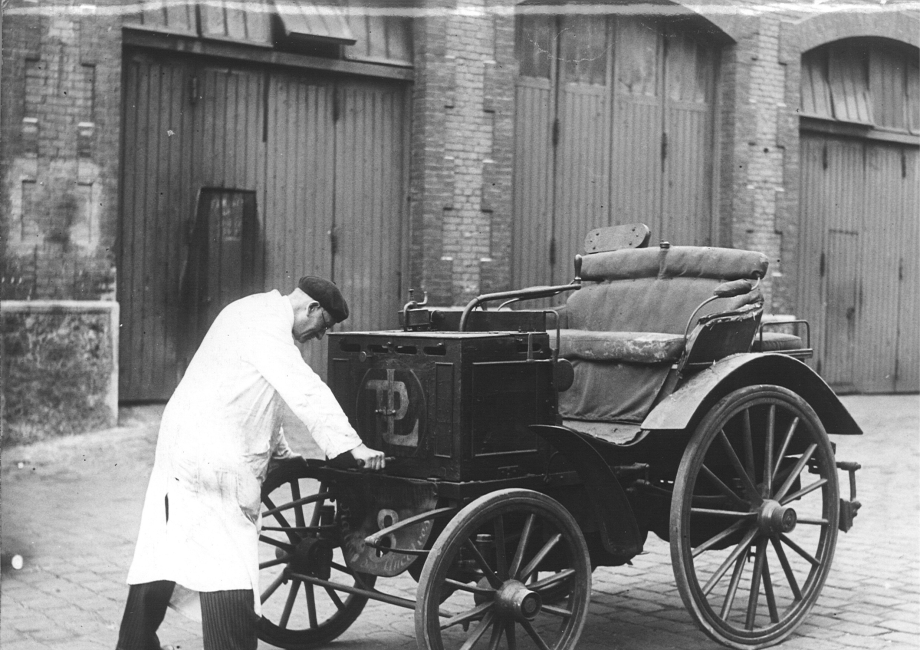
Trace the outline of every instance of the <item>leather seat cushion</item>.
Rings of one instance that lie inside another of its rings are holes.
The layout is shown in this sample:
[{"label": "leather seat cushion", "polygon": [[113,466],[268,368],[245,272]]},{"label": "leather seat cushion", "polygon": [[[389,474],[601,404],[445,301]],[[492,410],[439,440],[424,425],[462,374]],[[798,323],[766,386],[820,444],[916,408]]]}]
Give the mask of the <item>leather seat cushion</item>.
[{"label": "leather seat cushion", "polygon": [[761,341],[760,335],[755,336],[752,346],[752,351],[757,352],[764,352],[790,350],[802,349],[804,346],[803,340],[798,336],[779,332],[763,332]]},{"label": "leather seat cushion", "polygon": [[[560,334],[560,356],[567,359],[576,359],[588,361],[617,361],[644,364],[657,364],[676,361],[684,350],[685,340],[682,335],[652,332],[616,332],[570,329],[561,329]],[[551,343],[555,346],[555,336],[550,336]]]}]

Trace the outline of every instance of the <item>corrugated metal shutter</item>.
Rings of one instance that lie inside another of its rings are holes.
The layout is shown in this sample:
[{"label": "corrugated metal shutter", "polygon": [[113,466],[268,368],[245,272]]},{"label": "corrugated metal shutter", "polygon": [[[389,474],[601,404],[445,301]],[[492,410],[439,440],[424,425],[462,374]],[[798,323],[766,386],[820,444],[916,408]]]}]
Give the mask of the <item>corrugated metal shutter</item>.
[{"label": "corrugated metal shutter", "polygon": [[[168,399],[186,364],[181,303],[182,265],[187,260],[197,197],[203,187],[254,193],[261,233],[253,262],[263,288],[288,292],[302,275],[333,277],[342,287],[355,315],[347,326],[374,329],[393,326],[399,305],[406,221],[404,156],[408,114],[406,86],[314,76],[235,64],[229,67],[143,54],[129,54],[126,59],[124,201],[119,290],[124,326],[121,342],[121,400]],[[306,360],[322,375],[325,370],[325,344],[304,346]],[[211,276],[219,303],[234,298]],[[215,261],[226,258],[217,247]]]}]

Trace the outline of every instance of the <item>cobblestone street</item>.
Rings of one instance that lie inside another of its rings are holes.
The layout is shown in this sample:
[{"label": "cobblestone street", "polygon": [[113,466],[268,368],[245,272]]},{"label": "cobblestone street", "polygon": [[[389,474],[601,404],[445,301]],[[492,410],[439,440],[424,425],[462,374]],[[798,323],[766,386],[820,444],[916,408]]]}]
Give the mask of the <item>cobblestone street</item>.
[{"label": "cobblestone street", "polygon": [[[4,450],[2,460],[2,581],[0,585],[0,646],[5,650],[113,650],[127,590],[124,583],[138,527],[143,496],[152,463],[161,406],[123,410],[121,427],[75,438]],[[857,479],[858,497],[862,504],[854,529],[839,538],[833,569],[816,607],[797,633],[781,646],[785,650],[819,650],[839,648],[920,648],[920,401],[918,396],[847,396],[843,401],[866,432],[862,437],[836,437],[838,459],[862,463]],[[685,611],[674,582],[668,545],[651,535],[646,552],[627,566],[594,571],[592,605],[580,647],[586,650],[610,649],[717,648],[716,644],[698,631]],[[339,648],[407,649],[415,645],[412,613],[379,603],[370,603],[358,620],[333,646]],[[170,611],[161,629],[160,640],[183,650],[201,649],[200,625]],[[377,582],[380,588],[414,598],[414,582],[407,576]],[[315,449],[300,433],[291,445],[308,455]],[[14,554],[25,558],[20,571],[10,566]],[[845,474],[841,474],[841,496],[847,495]]]}]

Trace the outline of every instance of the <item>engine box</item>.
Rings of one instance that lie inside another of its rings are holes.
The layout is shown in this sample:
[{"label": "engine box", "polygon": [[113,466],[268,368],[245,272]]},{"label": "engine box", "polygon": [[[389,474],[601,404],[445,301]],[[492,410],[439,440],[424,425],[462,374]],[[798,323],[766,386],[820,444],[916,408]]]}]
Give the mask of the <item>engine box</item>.
[{"label": "engine box", "polygon": [[388,466],[387,474],[450,481],[469,481],[510,477],[545,471],[547,446],[528,428],[532,424],[551,424],[556,422],[557,397],[553,384],[553,360],[546,332],[410,332],[390,331],[330,333],[328,375],[330,387],[365,444],[396,458]]}]

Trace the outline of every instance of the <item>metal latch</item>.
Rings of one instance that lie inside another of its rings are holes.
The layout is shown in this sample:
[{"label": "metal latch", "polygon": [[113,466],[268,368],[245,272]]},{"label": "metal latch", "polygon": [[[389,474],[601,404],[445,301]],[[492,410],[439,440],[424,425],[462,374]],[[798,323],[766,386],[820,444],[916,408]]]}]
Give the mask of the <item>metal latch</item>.
[{"label": "metal latch", "polygon": [[854,520],[862,504],[856,498],[856,487],[855,472],[861,468],[860,463],[841,461],[836,462],[837,468],[849,472],[850,499],[846,500],[841,497],[840,502],[839,522],[838,526],[841,531],[846,532],[853,526]]}]

